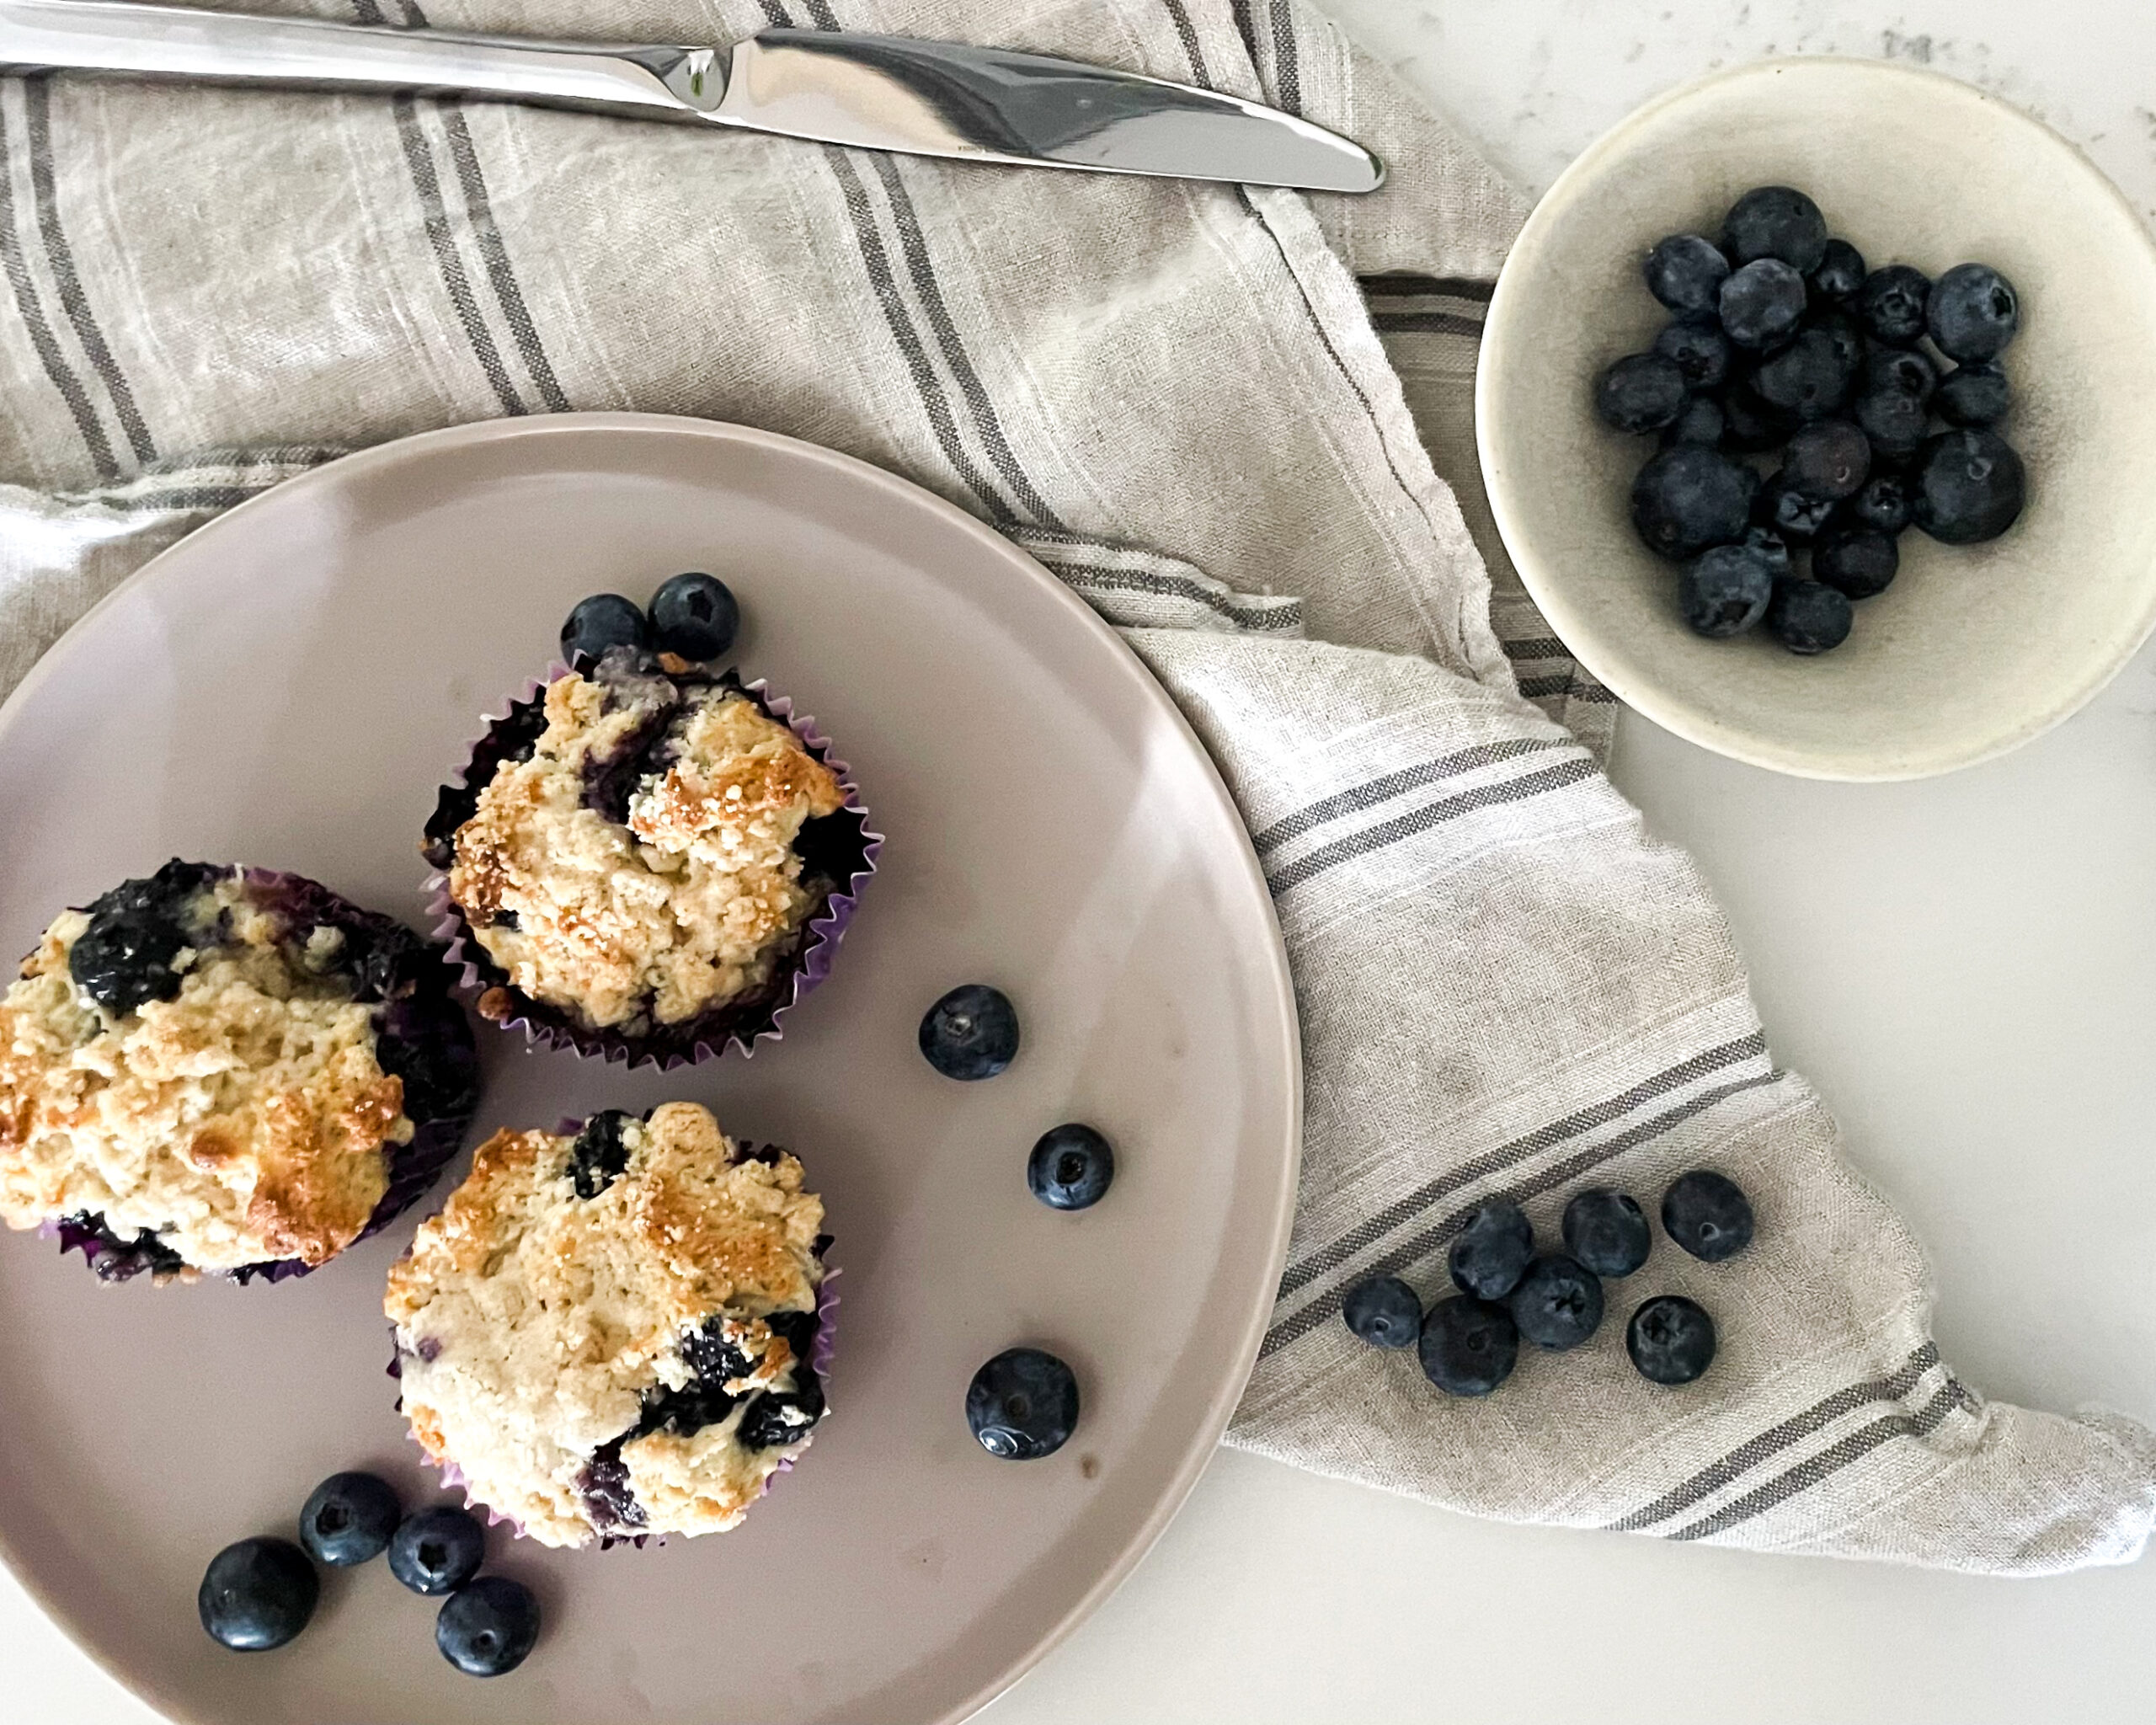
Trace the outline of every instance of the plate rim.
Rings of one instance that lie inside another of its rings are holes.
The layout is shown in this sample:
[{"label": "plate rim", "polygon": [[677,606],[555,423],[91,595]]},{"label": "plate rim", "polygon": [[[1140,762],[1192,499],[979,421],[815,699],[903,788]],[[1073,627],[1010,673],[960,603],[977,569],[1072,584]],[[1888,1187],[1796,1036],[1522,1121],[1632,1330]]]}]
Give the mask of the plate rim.
[{"label": "plate rim", "polygon": [[[1592,631],[1580,631],[1559,582],[1521,548],[1529,539],[1514,515],[1506,472],[1492,456],[1494,428],[1502,414],[1495,378],[1511,338],[1509,312],[1523,291],[1521,259],[1590,178],[1652,121],[1705,91],[1726,84],[1819,71],[1849,72],[1952,93],[2002,118],[2091,183],[2141,242],[2144,261],[2156,280],[2156,237],[2121,189],[2077,144],[2019,105],[1951,74],[1893,61],[1846,54],[1796,54],[1752,60],[1686,81],[1637,106],[1594,140],[1557,175],[1522,226],[1492,291],[1476,378],[1474,411],[1478,456],[1492,513],[1506,549],[1529,596],[1578,662],[1625,704],[1670,733],[1718,755],[1790,776],[1824,782],[1901,782],[1940,776],[1999,758],[2036,740],[2075,715],[2109,685],[2156,633],[2156,571],[2152,571],[2138,623],[2092,671],[2041,711],[2021,718],[2013,728],[1954,748],[1935,747],[1921,755],[1870,762],[1846,753],[1832,756],[1716,721],[1675,692],[1605,660]],[[1566,633],[1560,617],[1590,638],[1577,642]]]},{"label": "plate rim", "polygon": [[[267,488],[184,534],[115,585],[52,643],[0,707],[0,748],[46,678],[58,675],[59,649],[160,572],[184,547],[199,554],[205,535],[217,542],[239,521],[242,532],[273,503],[348,483],[351,478],[441,451],[592,434],[659,436],[753,447],[828,468],[883,490],[901,505],[925,509],[1051,596],[1081,626],[1108,645],[1136,696],[1181,732],[1203,765],[1209,793],[1240,839],[1236,861],[1273,932],[1265,955],[1278,1030],[1288,1051],[1282,1171],[1262,1286],[1276,1289],[1286,1260],[1299,1197],[1304,1114],[1302,1046],[1294,984],[1275,905],[1246,824],[1210,752],[1171,696],[1117,630],[1040,563],[985,522],[923,485],[854,456],[794,437],[738,423],[658,413],[590,411],[489,419],[411,434],[339,457]],[[1130,1576],[1179,1512],[1219,1446],[1253,1369],[1274,1303],[1269,1291],[1246,1320],[1229,1357],[1241,1367],[1214,1397],[1161,1495],[1120,1553],[1028,1649],[932,1723],[960,1725],[1014,1685],[1058,1648]],[[147,1678],[126,1670],[42,1585],[2,1525],[0,1562],[51,1623],[105,1674],[175,1725],[221,1725]]]}]

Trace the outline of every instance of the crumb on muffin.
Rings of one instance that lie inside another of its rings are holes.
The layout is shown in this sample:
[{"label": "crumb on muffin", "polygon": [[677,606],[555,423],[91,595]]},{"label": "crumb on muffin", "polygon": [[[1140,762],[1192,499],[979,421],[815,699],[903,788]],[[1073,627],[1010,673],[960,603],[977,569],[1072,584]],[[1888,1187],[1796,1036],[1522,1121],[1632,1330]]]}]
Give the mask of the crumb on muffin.
[{"label": "crumb on muffin", "polygon": [[817,1324],[822,1200],[803,1189],[801,1163],[783,1151],[744,1156],[702,1106],[673,1102],[643,1119],[612,1112],[595,1116],[575,1135],[503,1130],[479,1148],[470,1175],[390,1274],[384,1310],[396,1330],[405,1412],[415,1437],[434,1459],[457,1467],[474,1496],[548,1546],[579,1546],[598,1536],[721,1532],[739,1523],[774,1471],[807,1446],[824,1401],[810,1359]]}]

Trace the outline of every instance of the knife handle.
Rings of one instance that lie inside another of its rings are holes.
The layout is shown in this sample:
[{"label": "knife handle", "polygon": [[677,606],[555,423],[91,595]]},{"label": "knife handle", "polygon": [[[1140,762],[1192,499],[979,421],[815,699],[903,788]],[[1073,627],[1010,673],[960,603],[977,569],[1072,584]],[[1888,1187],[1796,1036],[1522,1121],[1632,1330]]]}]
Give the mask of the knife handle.
[{"label": "knife handle", "polygon": [[60,70],[317,88],[453,92],[657,118],[707,120],[725,93],[726,63],[714,49],[541,41],[131,3],[131,0],[0,0],[0,67],[13,72]]}]

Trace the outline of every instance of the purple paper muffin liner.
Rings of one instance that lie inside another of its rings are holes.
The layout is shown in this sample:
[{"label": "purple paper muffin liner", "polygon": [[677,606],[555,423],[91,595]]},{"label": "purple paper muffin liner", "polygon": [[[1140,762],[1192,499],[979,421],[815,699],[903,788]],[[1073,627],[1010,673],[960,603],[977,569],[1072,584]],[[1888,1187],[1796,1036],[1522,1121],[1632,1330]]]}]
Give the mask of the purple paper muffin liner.
[{"label": "purple paper muffin liner", "polygon": [[[424,1196],[458,1150],[478,1103],[480,1076],[472,1028],[456,997],[446,953],[389,916],[364,910],[319,883],[294,873],[244,867],[238,869],[255,904],[278,915],[295,929],[330,926],[344,933],[350,960],[339,967],[355,981],[355,999],[376,1002],[376,1057],[385,1071],[403,1081],[406,1113],[415,1130],[408,1144],[387,1146],[388,1186],[353,1245],[377,1234]],[[62,1253],[78,1250],[99,1279],[120,1282],[147,1271],[157,1276],[189,1268],[182,1257],[147,1232],[126,1242],[110,1231],[101,1215],[84,1214],[48,1221],[38,1231],[58,1238]],[[318,1266],[292,1258],[202,1272],[244,1284],[257,1280],[272,1284],[307,1274]],[[204,884],[231,871],[227,865],[181,864],[200,872]]]},{"label": "purple paper muffin liner", "polygon": [[806,823],[794,849],[831,884],[820,909],[805,920],[767,982],[753,993],[660,1032],[642,1035],[590,1027],[566,1010],[538,1001],[515,987],[481,944],[450,892],[448,865],[441,859],[482,790],[504,763],[527,759],[545,725],[543,706],[547,688],[572,669],[557,661],[543,680],[532,680],[472,745],[465,767],[445,784],[422,851],[436,867],[426,883],[435,937],[446,943],[449,961],[461,969],[462,987],[476,998],[480,1016],[505,1029],[522,1028],[529,1043],[637,1067],[650,1065],[664,1071],[701,1062],[734,1047],[750,1057],[758,1042],[780,1039],[783,1017],[828,977],[866,883],[875,872],[884,837],[871,830],[859,788],[812,717],[797,713],[789,697],[771,692],[762,680],[744,685],[734,674],[670,673],[677,683],[728,687],[745,695],[768,717],[783,724],[838,778],[845,802],[837,814]]}]

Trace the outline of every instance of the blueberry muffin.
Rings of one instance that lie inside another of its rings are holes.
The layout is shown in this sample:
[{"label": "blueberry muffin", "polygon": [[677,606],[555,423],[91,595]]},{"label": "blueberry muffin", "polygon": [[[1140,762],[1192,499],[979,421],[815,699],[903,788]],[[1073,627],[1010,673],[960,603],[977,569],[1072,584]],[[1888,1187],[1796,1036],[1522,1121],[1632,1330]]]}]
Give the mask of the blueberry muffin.
[{"label": "blueberry muffin", "polygon": [[476,749],[463,783],[444,788],[422,850],[443,878],[459,954],[478,972],[481,1014],[499,1023],[524,1022],[556,1042],[614,1057],[694,1058],[732,1038],[746,1045],[823,972],[872,856],[864,817],[819,740],[799,734],[759,692],[672,658],[616,647],[511,709]]},{"label": "blueberry muffin", "polygon": [[823,1210],[793,1156],[773,1149],[744,1154],[700,1105],[672,1102],[642,1119],[610,1110],[572,1132],[502,1131],[480,1146],[469,1176],[391,1272],[384,1306],[396,1335],[403,1410],[419,1444],[483,1503],[545,1545],[576,1547],[598,1539],[725,1531],[739,1523],[772,1476],[806,1450],[825,1404],[817,1368]]},{"label": "blueberry muffin", "polygon": [[320,1265],[415,1201],[456,1150],[478,1099],[478,1072],[471,1035],[440,953],[407,929],[298,876],[176,860],[54,920],[0,1002],[0,1218],[13,1228],[54,1231],[109,1280],[149,1271],[159,1282],[212,1272],[275,1279]]}]

